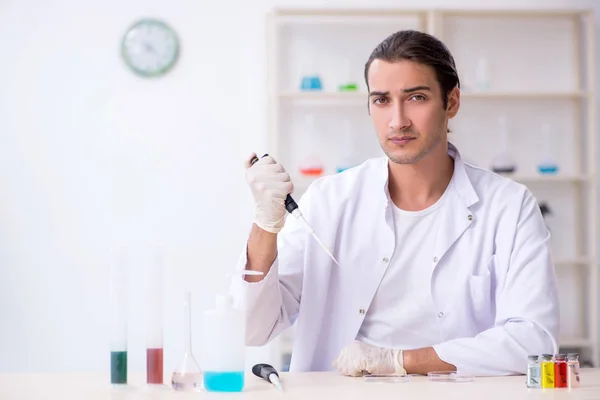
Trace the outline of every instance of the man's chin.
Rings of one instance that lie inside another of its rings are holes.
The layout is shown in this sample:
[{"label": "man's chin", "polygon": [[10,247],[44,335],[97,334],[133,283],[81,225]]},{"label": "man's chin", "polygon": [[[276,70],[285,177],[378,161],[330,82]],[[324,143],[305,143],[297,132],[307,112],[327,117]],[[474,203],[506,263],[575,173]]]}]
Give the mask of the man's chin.
[{"label": "man's chin", "polygon": [[406,165],[415,164],[419,162],[423,157],[423,153],[411,152],[404,151],[402,152],[387,152],[386,155],[390,161],[396,164]]}]

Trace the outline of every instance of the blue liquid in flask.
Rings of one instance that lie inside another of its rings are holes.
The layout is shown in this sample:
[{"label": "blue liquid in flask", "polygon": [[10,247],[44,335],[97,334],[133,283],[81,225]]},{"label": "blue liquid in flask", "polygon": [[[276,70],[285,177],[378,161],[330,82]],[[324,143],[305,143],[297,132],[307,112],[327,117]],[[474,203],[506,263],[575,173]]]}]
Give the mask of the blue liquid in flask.
[{"label": "blue liquid in flask", "polygon": [[542,174],[556,174],[558,171],[558,166],[555,164],[542,164],[538,165],[538,171]]},{"label": "blue liquid in flask", "polygon": [[205,390],[215,392],[241,392],[244,386],[244,371],[226,372],[217,371],[219,372],[204,371],[203,375],[204,381],[204,386]]},{"label": "blue liquid in flask", "polygon": [[314,75],[310,76],[306,76],[302,78],[301,85],[301,90],[304,91],[318,91],[322,90],[322,84],[321,80],[318,76]]}]

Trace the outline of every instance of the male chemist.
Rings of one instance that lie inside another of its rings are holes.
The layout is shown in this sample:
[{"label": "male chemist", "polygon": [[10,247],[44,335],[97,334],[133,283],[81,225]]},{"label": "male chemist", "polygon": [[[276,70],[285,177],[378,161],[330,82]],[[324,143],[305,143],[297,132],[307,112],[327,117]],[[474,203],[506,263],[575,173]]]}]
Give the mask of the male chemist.
[{"label": "male chemist", "polygon": [[391,35],[375,48],[365,66],[369,113],[386,157],[371,159],[343,173],[318,179],[309,187],[298,204],[302,213],[339,262],[338,267],[294,217],[287,218],[283,200],[293,187],[287,172],[271,155],[252,165],[246,162],[246,177],[255,201],[254,222],[238,268],[263,272],[263,276],[247,276],[238,280],[236,293],[247,314],[247,345],[263,345],[294,323],[296,327],[290,371],[323,371],[335,368],[345,375],[358,376],[367,373],[398,373],[423,374],[437,370],[456,370],[479,375],[502,375],[524,373],[528,354],[557,353],[559,329],[559,305],[548,232],[535,197],[522,185],[488,171],[466,164],[447,138],[449,120],[458,113],[460,102],[459,80],[452,54],[437,38],[421,32],[406,30]]}]

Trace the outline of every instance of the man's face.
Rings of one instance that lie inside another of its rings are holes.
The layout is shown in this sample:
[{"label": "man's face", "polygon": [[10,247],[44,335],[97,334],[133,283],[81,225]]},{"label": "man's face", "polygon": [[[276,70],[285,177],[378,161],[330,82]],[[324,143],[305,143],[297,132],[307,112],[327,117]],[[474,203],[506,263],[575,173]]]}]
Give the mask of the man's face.
[{"label": "man's face", "polygon": [[432,67],[405,60],[391,63],[377,59],[371,63],[368,73],[370,114],[375,126],[382,149],[392,162],[400,164],[413,164],[418,162],[431,152],[440,144],[447,140],[447,121],[457,114],[459,102],[459,92],[456,88],[449,94],[447,107],[444,107],[441,90]]}]

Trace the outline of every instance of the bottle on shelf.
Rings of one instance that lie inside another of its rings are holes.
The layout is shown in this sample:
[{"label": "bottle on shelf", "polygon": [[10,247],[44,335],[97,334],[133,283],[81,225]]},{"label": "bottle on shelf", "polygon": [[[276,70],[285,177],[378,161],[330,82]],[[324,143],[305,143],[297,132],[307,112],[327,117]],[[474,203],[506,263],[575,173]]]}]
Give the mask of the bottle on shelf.
[{"label": "bottle on shelf", "polygon": [[299,166],[299,171],[302,176],[309,177],[318,177],[324,174],[324,164],[318,155],[314,153],[316,136],[314,118],[312,114],[307,114],[304,119],[304,124],[303,131],[301,135],[302,141],[301,150],[308,152],[302,159]]},{"label": "bottle on shelf", "polygon": [[314,58],[310,54],[311,44],[306,41],[299,41],[300,51],[302,54],[301,77],[300,88],[301,91],[321,91],[323,88],[322,80],[314,65],[315,63]]},{"label": "bottle on shelf", "polygon": [[342,152],[338,163],[336,169],[338,173],[355,166],[360,163],[359,159],[356,153],[355,145],[355,141],[353,137],[353,133],[351,123],[349,119],[344,120],[344,128],[342,131],[342,136],[339,140],[341,144],[338,148],[340,148]]},{"label": "bottle on shelf", "polygon": [[358,90],[358,85],[356,81],[352,77],[351,68],[351,64],[349,60],[345,60],[343,68],[341,75],[342,79],[338,87],[338,91],[343,92],[354,92]]},{"label": "bottle on shelf", "polygon": [[517,168],[514,160],[510,153],[509,146],[509,136],[507,128],[506,118],[502,116],[498,118],[498,132],[500,140],[500,152],[492,159],[492,171],[501,174],[511,174],[515,172]]},{"label": "bottle on shelf", "polygon": [[542,127],[543,136],[542,141],[543,155],[537,167],[540,174],[547,175],[552,175],[557,174],[559,169],[558,164],[554,157],[553,148],[553,143],[550,124],[546,123]]},{"label": "bottle on shelf", "polygon": [[489,64],[487,59],[483,56],[479,58],[477,62],[475,75],[476,79],[476,91],[485,91],[489,90],[490,86],[489,77]]}]

